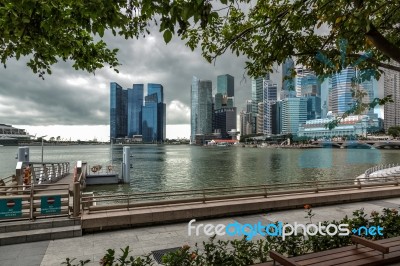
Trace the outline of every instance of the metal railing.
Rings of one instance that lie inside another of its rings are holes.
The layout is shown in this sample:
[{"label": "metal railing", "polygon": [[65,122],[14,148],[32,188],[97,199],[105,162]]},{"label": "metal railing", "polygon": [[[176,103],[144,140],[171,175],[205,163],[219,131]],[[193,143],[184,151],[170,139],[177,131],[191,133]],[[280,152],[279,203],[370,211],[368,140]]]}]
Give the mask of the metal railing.
[{"label": "metal railing", "polygon": [[6,204],[7,208],[0,209],[0,222],[15,220],[34,220],[41,217],[68,216],[71,214],[70,205],[69,184],[47,184],[39,185],[31,184],[30,186],[22,185],[17,185],[12,187],[4,186],[0,186],[0,201]]},{"label": "metal railing", "polygon": [[364,175],[367,179],[372,173],[382,170],[392,168],[400,165],[398,164],[389,164],[385,165],[378,165],[370,168],[365,171]]},{"label": "metal railing", "polygon": [[264,198],[283,195],[289,195],[305,193],[316,193],[326,191],[353,189],[359,189],[377,186],[386,186],[393,185],[398,186],[400,179],[400,177],[394,177],[386,183],[365,183],[360,179],[356,180],[352,179],[337,179],[299,182],[268,184],[238,187],[218,187],[205,189],[185,190],[150,192],[140,192],[123,194],[83,196],[81,201],[83,210],[90,212],[119,209],[127,209],[139,207],[173,204],[184,203],[205,203],[211,201],[258,197],[264,197]]},{"label": "metal railing", "polygon": [[32,183],[37,184],[46,184],[53,183],[64,177],[70,173],[70,163],[68,162],[63,162],[61,163],[29,163],[29,165],[31,169],[32,179]]}]

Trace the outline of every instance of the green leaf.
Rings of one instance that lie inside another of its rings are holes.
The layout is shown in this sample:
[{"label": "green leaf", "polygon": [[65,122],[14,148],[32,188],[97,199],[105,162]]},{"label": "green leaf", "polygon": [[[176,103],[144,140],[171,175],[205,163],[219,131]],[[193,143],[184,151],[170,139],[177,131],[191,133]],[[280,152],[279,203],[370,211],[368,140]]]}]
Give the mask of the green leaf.
[{"label": "green leaf", "polygon": [[170,30],[165,30],[163,36],[164,40],[166,43],[167,44],[169,43],[172,38],[172,34]]}]

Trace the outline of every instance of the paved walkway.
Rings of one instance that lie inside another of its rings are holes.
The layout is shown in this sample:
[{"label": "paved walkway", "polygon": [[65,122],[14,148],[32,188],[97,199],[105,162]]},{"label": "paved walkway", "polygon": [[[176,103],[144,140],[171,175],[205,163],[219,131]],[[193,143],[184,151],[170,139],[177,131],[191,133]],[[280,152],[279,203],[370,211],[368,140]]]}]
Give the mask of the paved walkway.
[{"label": "paved walkway", "polygon": [[[91,259],[90,265],[98,265],[99,261],[109,248],[113,248],[118,252],[120,248],[130,245],[131,255],[141,255],[149,253],[153,251],[177,247],[187,244],[193,246],[196,242],[200,243],[209,239],[205,235],[188,237],[188,222],[183,223],[159,226],[153,226],[104,232],[84,235],[76,238],[56,240],[5,246],[0,246],[0,265],[4,266],[11,265],[19,266],[32,265],[38,265],[47,266],[60,265],[67,257],[82,260]],[[400,204],[400,198],[389,199],[345,204],[331,206],[319,207],[314,208],[314,213],[313,222],[336,219],[340,219],[347,215],[351,216],[354,210],[364,208],[367,215],[374,211],[380,211],[384,208],[398,208]],[[242,224],[248,223],[253,224],[261,221],[265,224],[278,221],[289,222],[307,223],[304,209],[296,209],[253,215],[231,217],[227,218],[198,221],[195,223],[210,223],[217,224],[221,223],[225,224],[237,221]],[[233,239],[225,235],[222,239]]]}]

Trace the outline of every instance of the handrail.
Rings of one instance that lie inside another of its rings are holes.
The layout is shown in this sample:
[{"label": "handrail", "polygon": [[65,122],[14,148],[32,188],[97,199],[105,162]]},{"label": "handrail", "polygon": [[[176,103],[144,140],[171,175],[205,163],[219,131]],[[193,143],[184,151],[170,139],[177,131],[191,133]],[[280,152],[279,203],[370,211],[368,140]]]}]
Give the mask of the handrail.
[{"label": "handrail", "polygon": [[372,173],[382,170],[395,167],[400,165],[398,164],[389,164],[385,165],[378,165],[370,168],[366,170],[364,174],[366,176],[364,177],[369,177]]},{"label": "handrail", "polygon": [[[284,184],[271,184],[255,185],[240,187],[219,187],[203,189],[151,192],[141,192],[107,195],[99,195],[87,197],[83,196],[81,201],[83,208],[90,211],[97,210],[122,209],[143,206],[150,206],[176,203],[197,202],[203,202],[217,200],[222,200],[240,198],[261,197],[265,197],[290,194],[307,193],[317,193],[323,191],[342,190],[358,188],[357,189],[380,186],[399,186],[398,177],[394,176],[392,181],[384,183],[363,183],[360,178],[357,183],[352,179],[341,179],[295,182]],[[94,202],[96,206],[91,206]]]}]

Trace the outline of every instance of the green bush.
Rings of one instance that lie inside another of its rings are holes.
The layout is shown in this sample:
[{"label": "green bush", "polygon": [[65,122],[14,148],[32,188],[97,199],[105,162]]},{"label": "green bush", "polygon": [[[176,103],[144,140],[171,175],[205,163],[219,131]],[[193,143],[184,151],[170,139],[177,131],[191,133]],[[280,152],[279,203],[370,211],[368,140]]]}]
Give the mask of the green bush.
[{"label": "green bush", "polygon": [[[285,240],[280,236],[271,236],[267,235],[264,239],[260,239],[256,241],[248,241],[244,238],[239,240],[216,240],[216,236],[211,237],[208,242],[202,242],[202,247],[200,250],[197,243],[193,248],[186,245],[179,250],[164,255],[162,259],[165,266],[183,266],[218,265],[245,266],[265,262],[269,259],[268,255],[269,251],[274,250],[282,254],[289,256],[297,256],[312,252],[316,252],[346,246],[351,244],[351,237],[335,235],[334,236],[317,234],[313,236],[306,236],[300,233],[296,235],[286,236]],[[382,215],[375,211],[368,216],[363,209],[353,211],[353,216],[350,218],[346,216],[339,221],[325,221],[320,224],[325,226],[329,224],[349,224],[349,229],[358,228],[364,226],[368,228],[371,226],[380,226],[384,228],[382,236],[378,235],[372,236],[368,235],[364,237],[374,240],[393,237],[400,236],[400,216],[397,209],[383,209]],[[124,249],[121,249],[122,253],[118,258],[115,255],[115,250],[109,249],[99,264],[105,266],[109,266],[113,265],[118,266],[128,265],[135,266],[154,265],[154,262],[150,254],[143,257],[136,257],[129,256],[129,246]],[[314,216],[311,206],[306,205],[306,217],[311,223]],[[91,261],[81,261],[77,264],[71,264],[75,260],[67,258],[65,264],[72,266],[84,265]]]}]

